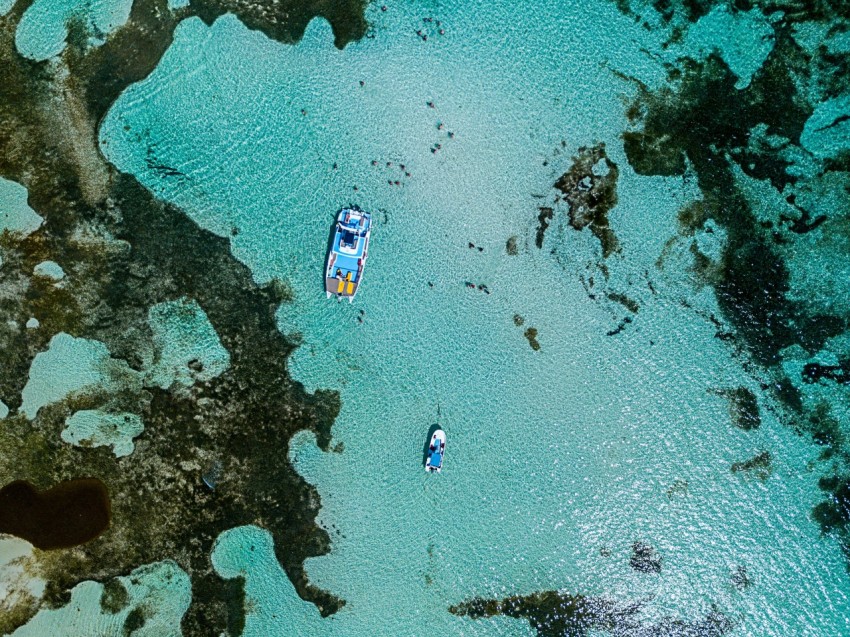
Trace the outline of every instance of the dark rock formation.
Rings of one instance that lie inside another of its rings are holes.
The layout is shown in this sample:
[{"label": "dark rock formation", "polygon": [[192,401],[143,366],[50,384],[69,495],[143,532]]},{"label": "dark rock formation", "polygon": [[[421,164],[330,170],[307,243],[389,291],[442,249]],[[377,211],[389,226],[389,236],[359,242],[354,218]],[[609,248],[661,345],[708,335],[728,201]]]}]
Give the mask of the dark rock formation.
[{"label": "dark rock formation", "polygon": [[641,603],[620,604],[604,598],[572,594],[556,591],[546,591],[524,596],[516,596],[499,600],[478,598],[450,607],[450,612],[477,619],[503,615],[528,621],[539,637],[584,637],[590,631],[602,631],[614,637],[720,637],[730,632],[733,627],[732,622],[718,611],[713,611],[704,618],[692,621],[665,618],[655,624],[640,618]]},{"label": "dark rock formation", "polygon": [[591,147],[580,148],[571,168],[556,181],[555,186],[563,195],[568,207],[570,225],[578,231],[588,227],[601,244],[604,258],[619,250],[619,243],[608,222],[608,214],[617,202],[617,183],[619,172],[618,166],[606,156],[604,143]]}]

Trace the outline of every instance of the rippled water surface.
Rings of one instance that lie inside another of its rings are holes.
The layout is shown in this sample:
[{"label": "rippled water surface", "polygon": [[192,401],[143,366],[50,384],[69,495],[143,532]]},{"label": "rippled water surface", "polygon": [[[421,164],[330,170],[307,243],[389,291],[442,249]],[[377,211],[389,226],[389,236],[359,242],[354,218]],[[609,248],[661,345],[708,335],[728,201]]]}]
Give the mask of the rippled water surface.
[{"label": "rippled water surface", "polygon": [[[280,452],[321,495],[320,523],[331,534],[331,553],[306,562],[310,581],[347,602],[328,619],[299,597],[275,558],[272,539],[261,522],[222,533],[210,558],[222,578],[246,577],[247,635],[534,635],[523,619],[458,617],[447,609],[473,597],[497,599],[555,589],[640,606],[636,621],[649,631],[665,620],[697,621],[716,611],[731,620],[733,636],[850,635],[850,582],[839,541],[812,521],[811,510],[822,500],[820,448],[790,424],[766,374],[729,338],[711,286],[697,276],[679,237],[678,211],[702,197],[695,177],[636,175],[622,148],[628,107],[641,90],[653,91],[666,83],[665,60],[722,58],[743,91],[773,49],[774,27],[759,11],[714,10],[675,43],[606,1],[521,3],[497,1],[370,5],[370,36],[339,51],[326,21],[315,19],[297,46],[275,43],[228,14],[209,25],[194,17],[178,25],[173,44],[151,76],[125,90],[100,127],[99,148],[119,169],[133,174],[158,196],[183,208],[199,225],[225,237],[258,282],[281,280],[293,294],[277,311],[280,330],[301,343],[290,359],[290,372],[307,387],[339,390],[343,407],[333,429],[333,452],[323,453],[306,431]],[[616,201],[607,218],[619,248],[605,258],[597,236],[569,225],[566,204],[553,185],[586,149],[600,145],[616,170]],[[373,212],[375,224],[363,286],[353,304],[325,299],[321,274],[335,211],[351,203]],[[181,300],[192,316],[182,323],[174,308],[150,316],[172,348],[154,366],[167,385],[188,358],[203,360],[210,378],[228,365],[227,354],[197,306]],[[422,449],[430,426],[438,421],[448,434],[445,470],[438,476],[422,472]],[[727,239],[722,227],[709,228],[696,237],[693,252],[718,261]],[[185,588],[183,577],[163,562],[132,591],[157,597],[165,574]],[[734,396],[755,396],[760,427],[741,426]],[[661,567],[635,567],[635,543],[649,544]],[[824,265],[802,264],[793,276],[815,279]],[[35,636],[51,617],[44,613],[20,633]],[[541,208],[553,207],[551,225],[539,234]],[[36,377],[26,403],[41,406]],[[811,117],[826,123],[829,101]],[[193,328],[201,332],[194,345],[183,343]],[[805,139],[818,144],[812,123]],[[80,588],[73,600],[94,594]]]}]

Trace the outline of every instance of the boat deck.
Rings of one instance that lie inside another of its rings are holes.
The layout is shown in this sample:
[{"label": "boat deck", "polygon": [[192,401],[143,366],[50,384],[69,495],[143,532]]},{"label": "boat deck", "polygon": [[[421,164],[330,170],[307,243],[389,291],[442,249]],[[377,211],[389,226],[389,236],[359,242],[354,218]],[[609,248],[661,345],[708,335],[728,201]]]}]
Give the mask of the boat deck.
[{"label": "boat deck", "polygon": [[340,294],[345,297],[352,296],[356,293],[358,284],[356,280],[346,281],[347,280],[331,277],[326,277],[325,281],[326,287],[326,291],[332,295],[336,295]]}]

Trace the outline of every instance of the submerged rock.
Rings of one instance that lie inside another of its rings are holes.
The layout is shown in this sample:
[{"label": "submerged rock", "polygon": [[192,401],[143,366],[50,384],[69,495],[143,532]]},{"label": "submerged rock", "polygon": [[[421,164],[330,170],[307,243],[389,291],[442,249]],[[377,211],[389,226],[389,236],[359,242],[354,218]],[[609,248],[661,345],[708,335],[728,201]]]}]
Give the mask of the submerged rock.
[{"label": "submerged rock", "polygon": [[607,157],[604,142],[592,147],[581,147],[574,158],[572,167],[556,181],[555,186],[563,195],[568,206],[570,226],[579,231],[588,227],[601,244],[604,258],[620,250],[619,242],[609,225],[608,214],[617,203],[617,184],[619,173],[619,167]]},{"label": "submerged rock", "polygon": [[729,401],[729,408],[730,416],[734,425],[741,429],[746,430],[758,429],[761,424],[761,417],[757,399],[754,393],[750,389],[742,387],[731,389],[724,389],[716,390],[712,393],[725,398]]},{"label": "submerged rock", "polygon": [[550,207],[540,207],[538,217],[538,226],[536,231],[535,242],[538,249],[542,248],[545,235],[554,214],[554,209]]},{"label": "submerged rock", "polygon": [[641,542],[635,542],[632,546],[632,555],[629,562],[630,566],[635,570],[642,573],[660,573],[662,566],[662,556],[651,546]]},{"label": "submerged rock", "polygon": [[529,327],[525,330],[524,335],[528,341],[532,349],[536,351],[540,350],[540,345],[537,339],[538,331],[535,327]]},{"label": "submerged rock", "polygon": [[739,565],[732,572],[730,576],[730,580],[732,584],[737,590],[741,591],[745,590],[751,586],[752,580],[745,566]]}]

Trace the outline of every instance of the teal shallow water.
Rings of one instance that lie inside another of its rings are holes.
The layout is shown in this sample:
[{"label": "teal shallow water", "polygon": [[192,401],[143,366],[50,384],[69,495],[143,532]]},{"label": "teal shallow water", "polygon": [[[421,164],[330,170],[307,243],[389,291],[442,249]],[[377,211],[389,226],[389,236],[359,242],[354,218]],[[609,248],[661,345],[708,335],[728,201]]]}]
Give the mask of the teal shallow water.
[{"label": "teal shallow water", "polygon": [[[324,455],[306,434],[293,441],[289,457],[323,497],[320,521],[331,532],[333,551],[306,564],[312,582],[348,600],[346,608],[327,620],[298,598],[275,561],[266,532],[251,526],[223,534],[212,559],[223,577],[246,573],[252,608],[246,633],[308,635],[420,634],[427,617],[430,631],[470,635],[530,635],[527,623],[503,618],[477,621],[451,616],[446,608],[472,596],[501,597],[553,588],[645,603],[643,614],[649,622],[667,615],[696,620],[716,606],[736,623],[735,635],[837,635],[850,633],[847,572],[839,549],[807,516],[818,500],[816,448],[778,422],[771,405],[705,316],[716,309],[712,296],[671,265],[660,273],[654,266],[674,228],[675,211],[696,196],[695,185],[679,179],[638,178],[623,157],[624,101],[635,87],[610,69],[654,85],[664,70],[640,49],[658,51],[661,42],[603,1],[565,7],[553,2],[527,9],[509,4],[371,11],[376,37],[335,51],[328,25],[317,20],[297,47],[278,46],[226,16],[210,28],[193,19],[180,25],[172,48],[150,78],[126,91],[101,128],[101,147],[109,158],[164,198],[182,205],[199,224],[226,236],[259,282],[278,277],[291,284],[296,299],[279,311],[281,329],[304,339],[291,361],[292,374],[308,386],[340,389],[344,406],[333,431],[344,452]],[[625,315],[622,306],[589,298],[580,277],[601,279],[598,242],[557,219],[540,251],[533,246],[537,206],[579,147],[602,141],[620,168],[619,201],[610,218],[624,251],[610,258],[609,290],[626,294],[641,306],[632,323],[617,336],[606,336]],[[378,221],[362,290],[353,306],[324,300],[321,273],[333,213],[349,201],[376,212]],[[727,402],[713,391],[740,385],[759,393],[763,426],[746,433],[731,426]],[[445,473],[427,477],[421,469],[422,444],[438,408],[449,438]],[[636,574],[628,565],[635,540],[652,544],[664,558],[661,575]],[[730,465],[764,450],[773,455],[773,474],[766,480],[730,472]],[[745,592],[731,585],[730,574],[743,565],[754,582]],[[537,327],[541,351],[532,351],[522,332]],[[519,255],[506,256],[505,241],[517,235]],[[423,22],[423,15],[441,20],[445,36]],[[486,284],[493,294],[466,289],[464,281]],[[743,29],[764,46],[767,30]],[[424,27],[431,35],[425,43],[414,32]]]}]

